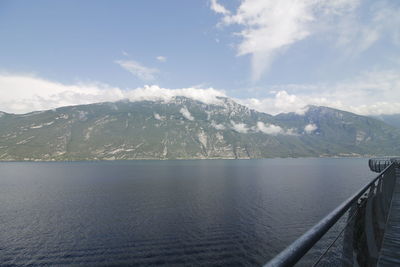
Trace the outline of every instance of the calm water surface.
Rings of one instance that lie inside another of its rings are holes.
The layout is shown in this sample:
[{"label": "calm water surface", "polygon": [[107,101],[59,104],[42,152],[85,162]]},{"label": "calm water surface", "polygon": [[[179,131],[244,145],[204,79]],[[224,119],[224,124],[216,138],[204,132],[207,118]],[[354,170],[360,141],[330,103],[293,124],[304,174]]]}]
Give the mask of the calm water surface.
[{"label": "calm water surface", "polygon": [[372,179],[374,174],[368,170],[367,159],[268,159],[262,160],[133,161],[117,162],[32,163],[0,163],[0,265],[108,265],[222,266],[258,266],[266,262],[363,185]]}]

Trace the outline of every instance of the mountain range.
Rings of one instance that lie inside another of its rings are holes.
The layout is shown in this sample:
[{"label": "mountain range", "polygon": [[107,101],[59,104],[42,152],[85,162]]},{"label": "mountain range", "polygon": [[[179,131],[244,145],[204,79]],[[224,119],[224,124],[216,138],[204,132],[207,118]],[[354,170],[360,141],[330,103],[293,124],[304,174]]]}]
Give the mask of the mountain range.
[{"label": "mountain range", "polygon": [[274,116],[250,109],[228,98],[218,97],[214,103],[206,103],[184,97],[175,97],[169,101],[123,101],[64,107],[51,110],[19,114],[0,113],[0,161],[11,161],[35,160],[39,161],[92,160],[170,159],[188,159],[296,157],[370,156],[400,155],[400,129],[390,125],[380,120],[326,107],[309,106],[301,113],[287,113]]},{"label": "mountain range", "polygon": [[400,129],[400,114],[394,114],[386,115],[385,114],[381,115],[375,116],[375,118],[379,119],[390,125],[391,125]]}]

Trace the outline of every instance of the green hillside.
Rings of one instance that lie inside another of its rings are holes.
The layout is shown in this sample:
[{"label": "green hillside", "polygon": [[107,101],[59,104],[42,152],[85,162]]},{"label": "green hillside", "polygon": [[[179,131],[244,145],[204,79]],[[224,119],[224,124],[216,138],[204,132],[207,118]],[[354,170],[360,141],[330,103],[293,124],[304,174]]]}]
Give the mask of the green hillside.
[{"label": "green hillside", "polygon": [[125,101],[66,107],[20,115],[0,113],[0,160],[111,160],[148,159],[242,158],[293,157],[396,155],[400,155],[400,130],[379,120],[329,108],[310,106],[305,114],[290,113],[273,116],[251,110],[226,98],[220,98],[220,103],[211,105],[183,97],[177,97],[171,102],[150,101],[134,102]]}]

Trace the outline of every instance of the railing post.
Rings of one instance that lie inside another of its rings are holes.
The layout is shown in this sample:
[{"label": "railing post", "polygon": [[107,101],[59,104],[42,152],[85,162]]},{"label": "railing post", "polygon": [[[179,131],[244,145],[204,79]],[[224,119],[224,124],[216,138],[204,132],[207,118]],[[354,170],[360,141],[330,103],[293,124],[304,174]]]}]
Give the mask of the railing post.
[{"label": "railing post", "polygon": [[386,219],[386,218],[384,210],[383,193],[384,195],[383,188],[383,179],[379,179],[379,180],[376,193],[375,210],[375,214],[377,218],[377,222],[380,230],[383,231],[385,227]]},{"label": "railing post", "polygon": [[375,188],[375,184],[372,184],[368,195],[365,212],[364,221],[365,221],[364,228],[365,233],[366,237],[368,252],[369,252],[369,256],[375,260],[377,260],[378,256],[378,249],[377,247],[373,221],[374,216],[373,207],[373,203],[375,199],[374,192]]}]

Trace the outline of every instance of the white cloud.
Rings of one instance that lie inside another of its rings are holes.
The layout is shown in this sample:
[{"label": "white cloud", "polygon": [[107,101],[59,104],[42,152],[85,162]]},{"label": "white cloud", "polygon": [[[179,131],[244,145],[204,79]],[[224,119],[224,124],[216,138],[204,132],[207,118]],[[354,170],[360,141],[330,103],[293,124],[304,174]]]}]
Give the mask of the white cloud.
[{"label": "white cloud", "polygon": [[304,127],[304,131],[308,134],[310,134],[318,129],[318,127],[314,124],[308,124]]},{"label": "white cloud", "polygon": [[118,88],[112,87],[108,85],[97,83],[80,83],[72,85],[65,85],[57,82],[53,82],[30,75],[22,75],[0,74],[0,110],[13,113],[22,113],[39,110],[50,109],[63,106],[109,101],[116,101],[124,98],[123,92]]},{"label": "white cloud", "polygon": [[166,62],[167,60],[168,59],[164,56],[157,56],[156,59],[161,62]]},{"label": "white cloud", "polygon": [[194,119],[194,118],[188,110],[186,106],[180,109],[180,113],[187,119],[191,121],[195,120]]},{"label": "white cloud", "polygon": [[285,133],[287,135],[298,135],[295,128],[290,128],[286,130]]},{"label": "white cloud", "polygon": [[284,135],[294,135],[296,134],[294,129],[291,129],[285,130],[281,127],[277,125],[271,124],[266,124],[258,120],[256,129],[261,132],[266,134],[273,135],[283,134]]},{"label": "white cloud", "polygon": [[224,125],[216,123],[217,122],[213,121],[211,122],[211,126],[218,130],[225,130],[226,128]]},{"label": "white cloud", "polygon": [[[205,89],[196,88],[168,89],[160,87],[156,85],[124,90],[109,85],[96,82],[87,83],[65,84],[48,80],[32,75],[23,75],[4,73],[0,73],[0,111],[15,113],[23,113],[32,111],[50,109],[69,105],[88,104],[97,102],[116,101],[127,98],[131,101],[160,101],[169,102],[177,96],[184,96],[207,104],[220,105],[224,102],[217,97],[227,97],[225,92],[211,88]],[[276,91],[271,97],[259,98],[235,99],[234,100],[253,109],[273,115],[284,112],[290,112],[305,113],[305,105],[318,105],[336,108],[364,115],[395,114],[400,113],[400,71],[385,71],[365,72],[352,79],[331,83],[309,84],[293,84],[272,86],[264,89]]]},{"label": "white cloud", "polygon": [[269,98],[258,98],[238,99],[234,99],[239,103],[249,107],[256,110],[264,112],[270,114],[275,115],[280,113],[295,112],[299,114],[304,114],[305,106],[310,103],[304,99],[293,94],[289,94],[284,90],[276,92],[274,96]]},{"label": "white cloud", "polygon": [[161,116],[157,113],[154,113],[154,118],[158,120],[163,121],[165,118]]},{"label": "white cloud", "polygon": [[63,106],[85,104],[100,102],[115,101],[123,99],[128,99],[131,101],[161,101],[168,102],[177,96],[182,96],[194,99],[204,103],[218,105],[223,102],[216,97],[226,97],[225,93],[212,88],[204,89],[197,88],[167,89],[156,86],[145,86],[141,88],[131,89],[125,90],[105,84],[95,82],[89,83],[78,83],[69,85],[47,80],[33,75],[20,75],[16,74],[0,73],[0,111],[12,113],[24,113],[34,111],[51,109]]},{"label": "white cloud", "polygon": [[131,60],[116,60],[118,61],[114,61],[123,68],[131,73],[140,79],[146,81],[150,81],[155,79],[155,75],[159,72],[159,70],[154,68],[149,68],[144,66],[138,62]]},{"label": "white cloud", "polygon": [[151,86],[145,86],[142,88],[133,89],[124,91],[124,96],[132,101],[142,101],[146,100],[153,101],[157,100],[166,102],[171,101],[174,97],[178,96],[182,96],[194,99],[201,102],[208,104],[220,105],[223,102],[217,97],[224,97],[226,96],[224,92],[212,88],[204,89],[195,88],[173,89],[168,89],[162,88],[156,85]]},{"label": "white cloud", "polygon": [[290,0],[242,0],[235,14],[232,14],[215,0],[211,2],[211,9],[215,12],[223,15],[222,24],[226,25],[237,24],[243,28],[237,35],[241,37],[241,42],[238,46],[238,55],[252,55],[252,76],[253,80],[258,80],[277,55],[293,44],[306,38],[316,32],[321,20],[327,21],[334,16],[340,16],[347,12],[351,12],[358,4],[359,0],[300,0],[296,1]]},{"label": "white cloud", "polygon": [[225,15],[227,15],[231,13],[223,6],[218,3],[217,0],[211,0],[210,2],[210,6],[211,10],[212,10],[217,13]]},{"label": "white cloud", "polygon": [[334,83],[306,84],[292,84],[276,86],[268,89],[275,90],[275,94],[271,97],[261,98],[234,99],[240,103],[256,110],[275,115],[274,114],[290,112],[295,112],[302,114],[306,111],[305,105],[315,105],[326,106],[364,115],[395,114],[400,113],[400,71],[385,71],[365,72],[352,79],[341,81]]},{"label": "white cloud", "polygon": [[365,51],[382,38],[386,36],[391,39],[394,44],[400,45],[400,28],[392,25],[400,25],[400,7],[386,1],[378,1],[372,5],[371,5],[369,9],[365,8],[364,11],[365,12],[364,17],[369,18],[364,21],[360,21],[360,16],[351,13],[346,15],[343,19],[333,26],[333,29],[337,31],[338,35],[337,44],[343,48],[347,53],[348,56],[356,56]]},{"label": "white cloud", "polygon": [[282,128],[280,126],[272,124],[267,124],[267,125],[262,122],[258,121],[260,122],[257,122],[257,129],[262,132],[268,134],[272,135],[276,135],[284,132]]},{"label": "white cloud", "polygon": [[257,81],[277,57],[293,45],[314,35],[319,34],[328,39],[330,43],[335,43],[344,52],[346,57],[354,57],[367,50],[378,41],[384,37],[390,38],[393,44],[400,45],[400,28],[393,25],[400,25],[400,8],[398,4],[388,1],[335,0],[300,0],[296,1],[290,0],[242,0],[235,12],[230,12],[216,1],[211,1],[211,10],[223,16],[219,25],[239,25],[240,31],[236,34],[240,39],[237,48],[237,55],[251,55],[252,79]]},{"label": "white cloud", "polygon": [[246,133],[248,132],[248,128],[246,124],[242,123],[235,123],[235,122],[231,120],[232,128],[234,130],[240,133]]}]

